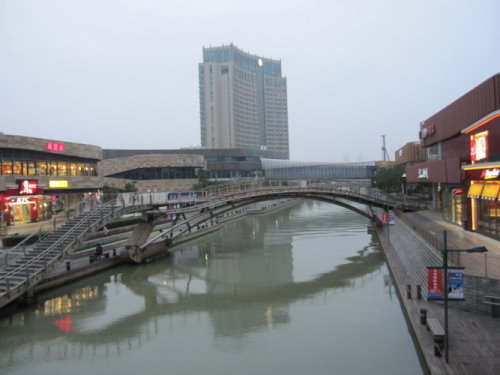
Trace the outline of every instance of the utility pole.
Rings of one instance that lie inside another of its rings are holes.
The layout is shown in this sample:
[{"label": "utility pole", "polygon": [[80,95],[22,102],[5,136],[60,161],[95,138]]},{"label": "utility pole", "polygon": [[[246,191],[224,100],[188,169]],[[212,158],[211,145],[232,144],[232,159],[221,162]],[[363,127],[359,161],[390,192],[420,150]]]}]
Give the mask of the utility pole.
[{"label": "utility pole", "polygon": [[385,142],[385,135],[382,135],[382,158],[384,162],[386,161],[390,161],[389,155],[388,155]]}]

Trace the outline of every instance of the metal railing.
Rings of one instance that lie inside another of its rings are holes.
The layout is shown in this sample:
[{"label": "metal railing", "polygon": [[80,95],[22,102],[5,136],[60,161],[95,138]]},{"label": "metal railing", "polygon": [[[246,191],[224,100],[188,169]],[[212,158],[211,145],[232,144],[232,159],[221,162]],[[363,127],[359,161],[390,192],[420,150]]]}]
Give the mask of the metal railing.
[{"label": "metal railing", "polygon": [[[464,267],[465,273],[468,274],[481,277],[500,279],[500,256],[492,255],[488,253],[478,254],[470,254],[462,252],[448,252],[448,260],[449,264],[459,267]],[[442,257],[444,245],[443,242],[442,233],[438,233],[432,230],[427,229],[421,226],[409,217],[398,210],[394,210],[399,219],[409,227],[421,238],[422,238],[435,253]]]},{"label": "metal railing", "polygon": [[[88,198],[76,203],[65,211],[67,220],[77,220],[55,237],[51,237],[49,242],[49,233],[42,237],[33,245],[28,248],[27,243],[34,233],[8,252],[20,254],[11,260],[6,252],[6,264],[0,269],[1,275],[0,281],[6,281],[7,285],[6,290],[0,293],[0,298],[17,288],[31,287],[40,281],[47,269],[74,249],[92,232],[97,230],[113,219],[128,213],[137,212],[168,205],[174,205],[178,203],[187,203],[186,211],[208,207],[219,204],[226,204],[229,199],[236,198],[245,199],[266,196],[272,196],[274,192],[282,194],[290,194],[303,193],[321,195],[334,195],[362,199],[366,204],[371,202],[396,207],[413,205],[417,207],[421,207],[421,202],[407,197],[385,193],[379,190],[351,183],[315,182],[292,180],[255,180],[250,182],[246,181],[190,192],[185,200],[182,195],[176,200],[170,200],[167,192],[105,194],[99,200],[94,197]],[[37,233],[42,234],[42,228],[49,227],[50,222],[40,228]]]}]

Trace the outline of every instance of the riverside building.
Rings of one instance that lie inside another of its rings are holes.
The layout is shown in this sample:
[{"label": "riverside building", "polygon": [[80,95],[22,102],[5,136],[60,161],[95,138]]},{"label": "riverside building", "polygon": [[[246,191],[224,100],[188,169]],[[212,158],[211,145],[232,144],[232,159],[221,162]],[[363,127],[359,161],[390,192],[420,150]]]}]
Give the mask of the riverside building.
[{"label": "riverside building", "polygon": [[436,207],[442,210],[445,218],[452,222],[464,225],[467,229],[479,232],[500,239],[500,204],[499,200],[500,182],[500,74],[496,74],[468,92],[428,119],[422,122],[420,128],[421,145],[428,150],[428,161],[407,167],[406,172],[408,182],[432,185],[433,199]]},{"label": "riverside building", "polygon": [[101,149],[97,146],[14,135],[7,135],[0,133],[0,198],[1,222],[11,225],[49,219],[58,210],[69,206],[87,194],[91,194],[101,187],[102,183],[97,175],[97,164],[101,157]]},{"label": "riverside building", "polygon": [[281,159],[289,159],[288,113],[287,106],[287,83],[286,78],[282,76],[281,61],[266,58],[246,53],[231,44],[228,46],[203,48],[203,62],[199,64],[200,123],[201,135],[201,146],[207,148],[235,148],[259,150],[268,150],[278,152]]}]

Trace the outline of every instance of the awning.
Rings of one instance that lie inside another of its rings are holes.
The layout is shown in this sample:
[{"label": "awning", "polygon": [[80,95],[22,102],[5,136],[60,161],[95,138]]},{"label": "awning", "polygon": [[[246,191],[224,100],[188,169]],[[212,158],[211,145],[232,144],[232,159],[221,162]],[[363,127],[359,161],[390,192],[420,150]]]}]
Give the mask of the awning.
[{"label": "awning", "polygon": [[471,184],[468,191],[467,196],[467,197],[472,198],[480,198],[482,189],[484,185],[482,184]]},{"label": "awning", "polygon": [[481,194],[481,198],[483,199],[490,200],[495,200],[497,199],[500,186],[499,184],[485,184]]}]

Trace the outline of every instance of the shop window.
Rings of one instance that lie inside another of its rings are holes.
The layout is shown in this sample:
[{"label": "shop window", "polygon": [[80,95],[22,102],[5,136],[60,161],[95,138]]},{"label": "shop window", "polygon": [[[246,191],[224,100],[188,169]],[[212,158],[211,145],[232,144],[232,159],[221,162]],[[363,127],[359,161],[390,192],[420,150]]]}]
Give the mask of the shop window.
[{"label": "shop window", "polygon": [[75,175],[80,176],[84,176],[84,168],[85,168],[84,164],[77,164],[77,174]]},{"label": "shop window", "polygon": [[2,175],[12,175],[12,162],[10,161],[3,161],[2,164]]},{"label": "shop window", "polygon": [[33,161],[29,161],[28,164],[28,175],[36,175],[36,163]]},{"label": "shop window", "polygon": [[27,176],[28,174],[28,163],[27,161],[23,161],[22,164],[22,174],[23,176]]},{"label": "shop window", "polygon": [[43,161],[37,161],[36,163],[37,175],[44,176],[48,174],[47,171],[47,162]]},{"label": "shop window", "polygon": [[17,176],[21,176],[22,174],[22,162],[20,161],[14,161],[13,164],[13,174]]},{"label": "shop window", "polygon": [[57,162],[48,162],[47,165],[48,171],[48,175],[52,176],[56,176],[57,174]]},{"label": "shop window", "polygon": [[70,163],[70,176],[77,176],[77,164],[75,163]]},{"label": "shop window", "polygon": [[57,175],[60,176],[67,176],[67,163],[63,162],[59,162],[57,163],[58,167]]}]

